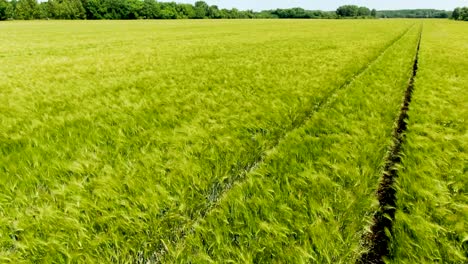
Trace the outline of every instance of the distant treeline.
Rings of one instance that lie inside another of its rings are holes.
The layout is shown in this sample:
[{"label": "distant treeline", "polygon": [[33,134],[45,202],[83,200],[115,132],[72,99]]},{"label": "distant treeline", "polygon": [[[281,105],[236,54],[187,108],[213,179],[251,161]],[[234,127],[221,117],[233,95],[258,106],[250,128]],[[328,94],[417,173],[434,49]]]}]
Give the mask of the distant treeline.
[{"label": "distant treeline", "polygon": [[459,20],[468,21],[468,7],[464,7],[460,8],[456,8],[453,12],[452,17],[454,20]]},{"label": "distant treeline", "polygon": [[417,9],[413,10],[388,10],[378,11],[377,13],[377,17],[382,18],[448,18],[450,17],[452,12],[450,11],[441,10],[429,9]]},{"label": "distant treeline", "polygon": [[37,2],[37,0],[0,0],[0,20],[15,19],[19,20],[42,19],[252,19],[256,18],[273,19],[326,19],[349,18],[398,18],[445,18],[449,17],[451,12],[436,10],[412,10],[384,11],[370,10],[369,8],[352,5],[341,6],[335,11],[306,10],[301,8],[280,9],[255,12],[251,10],[243,11],[236,9],[221,9],[214,5],[209,5],[203,1],[199,1],[194,4],[181,4],[174,2],[158,2],[154,0],[49,0],[45,2]]},{"label": "distant treeline", "polygon": [[23,20],[38,19],[241,19],[264,18],[300,18],[304,19],[333,18],[339,18],[336,12],[317,11],[307,10],[300,8],[280,9],[257,12],[250,10],[242,11],[235,8],[231,9],[221,9],[214,5],[209,5],[203,1],[199,1],[194,4],[182,4],[174,2],[158,2],[154,0],[49,0],[46,2],[37,2],[37,0],[0,0],[0,20],[13,19]]}]

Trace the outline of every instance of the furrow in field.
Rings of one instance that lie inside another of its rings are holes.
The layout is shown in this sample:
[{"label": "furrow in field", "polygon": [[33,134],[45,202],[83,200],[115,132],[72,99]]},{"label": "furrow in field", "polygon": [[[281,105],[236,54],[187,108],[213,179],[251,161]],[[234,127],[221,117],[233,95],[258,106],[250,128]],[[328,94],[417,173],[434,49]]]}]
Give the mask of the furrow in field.
[{"label": "furrow in field", "polygon": [[382,146],[391,139],[392,123],[399,110],[399,101],[411,72],[414,53],[412,49],[417,43],[417,29],[413,27],[409,33],[387,49],[359,75],[342,89],[338,90],[327,103],[301,126],[291,132],[273,149],[255,169],[246,174],[242,180],[234,183],[203,216],[183,227],[178,237],[164,239],[164,249],[155,256],[153,260],[170,263],[205,262],[280,263],[295,263],[309,261],[324,263],[347,263],[356,257],[360,240],[359,234],[368,219],[367,214],[374,200],[371,193],[378,180],[376,176],[380,170],[385,151]]},{"label": "furrow in field", "polygon": [[423,40],[419,58],[419,68],[409,115],[408,130],[406,134],[400,168],[395,182],[396,202],[396,210],[388,257],[386,263],[404,264],[423,263],[446,263],[455,264],[468,263],[468,179],[467,175],[468,155],[468,37],[468,24],[451,21],[425,21]]},{"label": "furrow in field", "polygon": [[[277,141],[270,149],[264,151],[262,155],[258,156],[254,162],[246,166],[246,168],[238,174],[232,177],[228,177],[224,182],[216,183],[215,184],[208,193],[206,205],[199,211],[198,215],[189,226],[178,227],[175,233],[170,236],[165,238],[170,241],[174,239],[183,241],[185,236],[193,231],[193,226],[198,224],[217,204],[235,184],[243,181],[250,174],[255,173],[255,170],[264,163],[269,154],[275,151],[275,150],[289,134],[293,133],[298,129],[299,129],[317,112],[331,104],[335,100],[337,100],[336,93],[341,90],[345,89],[357,78],[361,75],[385,54],[385,52],[403,38],[415,25],[411,26],[390,42],[373,58],[359,69],[354,75],[349,78],[341,85],[333,89],[332,89],[305,113],[304,118],[295,123],[293,127],[280,138]],[[157,260],[162,259],[167,252],[167,246],[163,242],[155,257]]]},{"label": "furrow in field", "polygon": [[398,169],[401,164],[402,151],[402,147],[404,143],[407,129],[410,105],[415,86],[415,81],[418,69],[419,54],[421,43],[423,29],[421,25],[421,29],[415,56],[412,75],[409,81],[400,112],[393,135],[393,143],[385,160],[385,166],[379,187],[377,193],[379,203],[379,207],[374,216],[373,223],[370,228],[371,233],[366,235],[365,242],[368,252],[364,253],[357,263],[384,263],[384,258],[389,255],[389,247],[390,237],[388,232],[392,232],[392,228],[396,210],[396,198],[395,181],[398,176]]}]

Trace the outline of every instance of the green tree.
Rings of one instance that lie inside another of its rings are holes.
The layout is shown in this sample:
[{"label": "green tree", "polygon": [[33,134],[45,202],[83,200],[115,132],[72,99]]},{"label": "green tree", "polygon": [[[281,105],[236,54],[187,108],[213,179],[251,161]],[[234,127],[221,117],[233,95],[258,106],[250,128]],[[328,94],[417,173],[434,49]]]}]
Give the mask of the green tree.
[{"label": "green tree", "polygon": [[124,0],[125,4],[126,2],[125,9],[125,13],[123,14],[123,18],[126,19],[136,19],[140,18],[140,16],[143,6],[143,2],[140,0]]},{"label": "green tree", "polygon": [[178,15],[176,8],[176,3],[172,2],[170,3],[160,3],[161,7],[160,18],[163,19],[177,19]]},{"label": "green tree", "polygon": [[85,7],[86,11],[86,15],[87,19],[103,19],[103,13],[107,12],[103,4],[102,5],[102,1],[96,0],[88,0],[86,3]]},{"label": "green tree", "polygon": [[193,18],[201,19],[206,18],[209,10],[209,6],[206,2],[202,1],[197,1],[195,4],[195,17]]},{"label": "green tree", "polygon": [[40,2],[36,7],[35,14],[35,18],[38,19],[44,19],[53,18],[51,15],[49,11],[49,7],[48,2]]},{"label": "green tree", "polygon": [[341,17],[354,17],[358,16],[359,12],[359,7],[355,5],[346,5],[339,7],[336,11],[337,15]]},{"label": "green tree", "polygon": [[359,7],[358,12],[358,16],[367,17],[371,15],[371,10],[369,8],[365,7]]},{"label": "green tree", "polygon": [[86,11],[81,0],[49,0],[48,5],[48,12],[51,17],[55,19],[82,19],[86,18]]},{"label": "green tree", "polygon": [[86,10],[86,15],[88,19],[123,19],[122,15],[125,4],[123,1],[125,0],[88,0],[85,8]]},{"label": "green tree", "polygon": [[36,17],[36,13],[38,10],[38,3],[34,0],[19,0],[16,5],[16,18],[21,19],[28,20],[35,19]]},{"label": "green tree", "polygon": [[207,16],[212,19],[217,19],[221,18],[221,13],[218,7],[219,6],[213,5],[209,7],[208,11]]},{"label": "green tree", "polygon": [[125,19],[128,11],[127,9],[127,5],[126,0],[103,0],[105,9],[106,7],[106,12],[102,16],[106,19]]},{"label": "green tree", "polygon": [[143,3],[141,11],[141,16],[148,19],[153,19],[160,18],[161,16],[160,11],[161,13],[161,8],[159,4],[154,0],[144,0]]},{"label": "green tree", "polygon": [[10,8],[10,3],[5,0],[0,0],[0,20],[5,20],[9,18],[8,16],[8,12]]},{"label": "green tree", "polygon": [[463,7],[462,9],[461,7],[459,18],[458,18],[459,20],[468,21],[468,7]]},{"label": "green tree", "polygon": [[177,6],[176,4],[177,18],[181,19],[194,18],[195,14],[195,11],[193,5],[189,4],[178,4]]},{"label": "green tree", "polygon": [[371,16],[375,18],[377,17],[377,10],[376,9],[372,9],[371,12]]},{"label": "green tree", "polygon": [[458,7],[456,8],[455,9],[452,14],[452,18],[455,20],[459,20],[460,18],[461,10],[462,9]]},{"label": "green tree", "polygon": [[17,17],[16,12],[17,0],[11,0],[9,3],[9,5],[6,12],[7,12],[7,17],[11,19],[16,19]]}]

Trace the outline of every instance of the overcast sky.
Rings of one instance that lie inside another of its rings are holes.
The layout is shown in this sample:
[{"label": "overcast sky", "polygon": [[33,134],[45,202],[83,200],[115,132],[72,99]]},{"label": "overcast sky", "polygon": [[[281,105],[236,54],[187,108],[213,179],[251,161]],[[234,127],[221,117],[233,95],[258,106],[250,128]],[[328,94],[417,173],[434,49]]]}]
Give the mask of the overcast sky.
[{"label": "overcast sky", "polygon": [[[294,7],[300,7],[313,10],[334,10],[338,7],[345,4],[352,4],[364,6],[380,10],[403,9],[428,8],[452,10],[456,7],[463,6],[468,6],[468,0],[343,0],[345,1],[339,0],[206,0],[204,1],[211,5],[217,5],[221,8],[232,8],[234,7],[242,10],[251,9],[258,11],[259,10]],[[194,3],[197,0],[176,0],[176,2]],[[163,2],[168,0],[159,0]]]}]

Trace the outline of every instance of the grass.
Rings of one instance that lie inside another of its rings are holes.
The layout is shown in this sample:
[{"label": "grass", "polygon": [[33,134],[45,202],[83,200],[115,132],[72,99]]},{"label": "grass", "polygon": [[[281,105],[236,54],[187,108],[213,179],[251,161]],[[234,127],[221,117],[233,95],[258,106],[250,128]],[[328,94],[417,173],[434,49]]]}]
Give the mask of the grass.
[{"label": "grass", "polygon": [[420,68],[410,111],[409,126],[400,176],[397,181],[397,196],[398,200],[393,243],[393,256],[389,263],[466,263],[468,259],[468,197],[466,193],[468,187],[467,172],[468,157],[467,153],[468,145],[467,123],[468,113],[468,62],[467,35],[462,33],[466,30],[466,25],[450,22],[426,22],[420,59]]},{"label": "grass", "polygon": [[[420,26],[413,20],[312,20],[211,21],[41,21],[0,23],[0,207],[0,263],[132,263],[139,261],[174,263],[241,262],[293,262],[350,263],[366,250],[360,243],[377,207],[375,192],[409,77]],[[435,20],[432,24],[434,40],[440,34],[442,22]],[[452,31],[441,30],[449,37],[465,28],[450,23]],[[460,74],[464,66],[452,66],[445,73]],[[462,37],[449,44],[463,51]],[[419,77],[418,82],[437,83],[427,77]],[[396,258],[407,258],[394,248]],[[460,164],[463,155],[454,154]],[[457,200],[458,204],[466,206],[466,200]],[[450,82],[462,79],[451,75]],[[437,69],[436,60],[428,66]],[[441,43],[433,41],[434,49]]]}]

